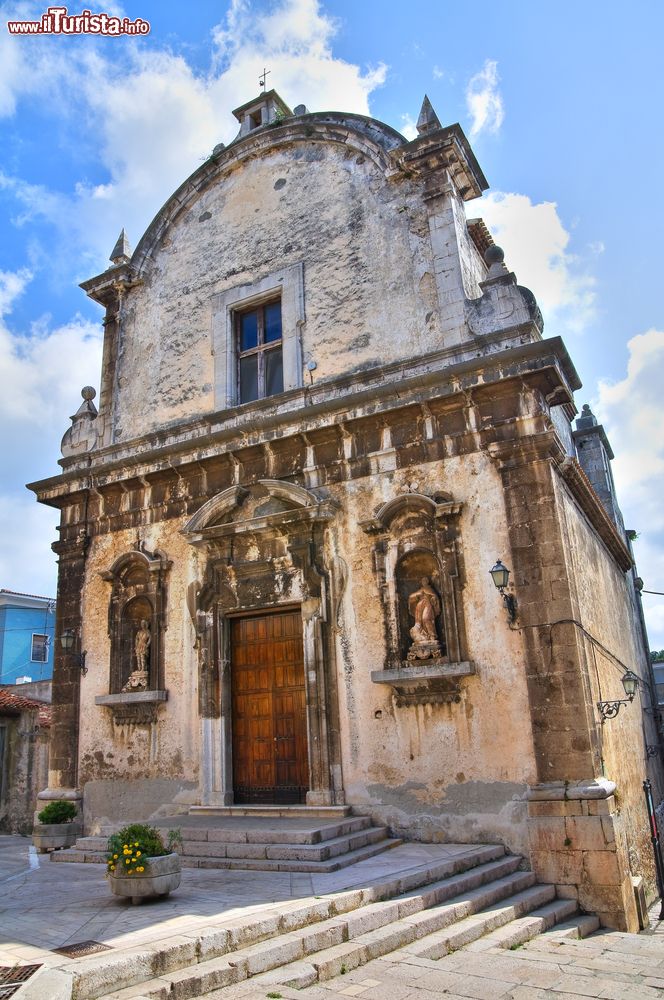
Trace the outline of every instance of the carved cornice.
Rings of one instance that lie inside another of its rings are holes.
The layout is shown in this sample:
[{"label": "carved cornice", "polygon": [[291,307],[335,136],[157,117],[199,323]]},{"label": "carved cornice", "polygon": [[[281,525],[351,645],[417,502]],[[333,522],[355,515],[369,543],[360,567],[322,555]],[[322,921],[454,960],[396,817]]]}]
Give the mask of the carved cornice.
[{"label": "carved cornice", "polygon": [[[73,493],[83,494],[95,484],[100,491],[123,479],[140,478],[164,467],[164,459],[175,470],[221,454],[241,453],[241,449],[321,430],[334,428],[380,412],[388,422],[390,411],[412,406],[418,408],[433,401],[458,398],[464,407],[474,392],[489,394],[494,388],[516,380],[515,394],[522,384],[533,384],[550,400],[555,391],[557,404],[572,397],[571,391],[580,384],[560,337],[517,346],[476,357],[476,346],[470,344],[395,363],[366,372],[348,374],[311,387],[292,390],[275,399],[270,397],[249,407],[235,407],[88,453],[83,457],[62,460],[64,473],[29,485],[40,501],[58,508],[71,501]],[[501,337],[486,337],[486,346],[504,344]]]},{"label": "carved cornice", "polygon": [[540,433],[487,443],[487,452],[500,468],[511,468],[539,461],[550,460],[559,465],[565,460],[566,452],[555,430],[551,429]]},{"label": "carved cornice", "polygon": [[561,464],[561,472],[574,497],[583,511],[622,570],[626,572],[633,567],[633,561],[629,551],[616,526],[607,513],[577,459],[568,456]]},{"label": "carved cornice", "polygon": [[[488,183],[459,124],[454,124],[447,127],[428,132],[407,144],[393,151],[392,156],[396,168],[405,173],[434,184],[434,190],[430,191],[433,196],[443,192],[440,183],[448,173],[463,200],[479,197],[488,187]],[[435,187],[438,179],[440,189]]]}]

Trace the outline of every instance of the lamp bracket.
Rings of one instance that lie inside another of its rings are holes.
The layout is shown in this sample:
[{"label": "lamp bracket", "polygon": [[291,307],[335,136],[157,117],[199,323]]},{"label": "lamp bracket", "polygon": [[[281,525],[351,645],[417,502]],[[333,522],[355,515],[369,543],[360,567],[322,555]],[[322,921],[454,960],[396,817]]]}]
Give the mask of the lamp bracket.
[{"label": "lamp bracket", "polygon": [[631,698],[624,699],[611,701],[601,701],[596,704],[602,718],[602,723],[609,719],[613,719],[618,715],[621,705],[631,703],[633,699]]}]

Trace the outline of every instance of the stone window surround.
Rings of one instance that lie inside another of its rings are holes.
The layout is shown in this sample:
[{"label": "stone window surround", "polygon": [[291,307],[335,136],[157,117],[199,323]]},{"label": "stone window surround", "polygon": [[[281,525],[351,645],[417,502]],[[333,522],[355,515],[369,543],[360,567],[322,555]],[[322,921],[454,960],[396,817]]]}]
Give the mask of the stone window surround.
[{"label": "stone window surround", "polygon": [[261,279],[229,289],[212,297],[212,352],[214,359],[215,411],[239,405],[239,387],[237,383],[237,349],[234,318],[236,313],[280,297],[282,317],[282,347],[284,392],[301,387],[303,383],[301,330],[305,320],[304,297],[304,264],[300,263],[273,272]]}]

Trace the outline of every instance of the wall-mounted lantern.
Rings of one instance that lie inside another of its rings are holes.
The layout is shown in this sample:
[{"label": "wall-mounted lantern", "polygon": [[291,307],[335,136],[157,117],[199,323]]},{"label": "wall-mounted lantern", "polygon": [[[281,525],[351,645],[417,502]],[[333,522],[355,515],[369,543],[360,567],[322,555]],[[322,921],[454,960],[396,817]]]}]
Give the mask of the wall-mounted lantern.
[{"label": "wall-mounted lantern", "polygon": [[499,591],[507,610],[510,622],[515,622],[517,614],[517,602],[515,596],[504,592],[508,584],[510,572],[508,568],[504,566],[499,559],[489,572],[492,577],[494,584]]},{"label": "wall-mounted lantern", "polygon": [[67,655],[71,655],[75,659],[80,670],[83,675],[87,674],[88,670],[85,664],[86,655],[86,651],[75,651],[78,644],[78,633],[69,627],[59,637],[62,648]]},{"label": "wall-mounted lantern", "polygon": [[631,703],[634,699],[639,683],[639,678],[635,673],[628,669],[622,676],[621,680],[626,694],[626,698],[613,701],[601,701],[597,703],[597,706],[602,718],[602,724],[608,719],[616,717],[620,709],[621,705]]}]

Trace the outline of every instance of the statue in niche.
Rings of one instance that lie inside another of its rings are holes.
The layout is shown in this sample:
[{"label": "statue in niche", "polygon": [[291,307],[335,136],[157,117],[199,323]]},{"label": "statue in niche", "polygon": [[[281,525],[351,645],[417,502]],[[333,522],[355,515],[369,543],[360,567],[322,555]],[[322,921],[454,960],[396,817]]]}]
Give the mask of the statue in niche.
[{"label": "statue in niche", "polygon": [[122,690],[126,692],[147,690],[149,682],[149,664],[148,660],[151,641],[151,633],[147,619],[143,618],[134,638],[134,652],[136,663],[136,668],[130,675]]},{"label": "statue in niche", "polygon": [[415,624],[410,630],[410,636],[413,641],[407,655],[409,661],[420,659],[437,658],[441,656],[442,652],[436,629],[436,620],[440,613],[441,607],[438,596],[431,585],[429,577],[421,577],[420,588],[412,593],[408,599],[408,608],[410,616],[415,620]]}]

